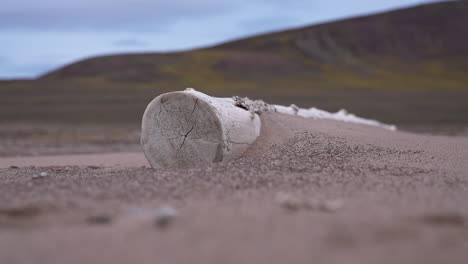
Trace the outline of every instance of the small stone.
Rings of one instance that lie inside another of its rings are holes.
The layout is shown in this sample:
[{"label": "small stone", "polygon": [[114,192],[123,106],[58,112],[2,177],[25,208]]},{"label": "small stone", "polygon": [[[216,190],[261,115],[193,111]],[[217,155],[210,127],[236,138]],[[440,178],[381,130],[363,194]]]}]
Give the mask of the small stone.
[{"label": "small stone", "polygon": [[38,175],[41,177],[46,177],[50,175],[46,172],[42,172]]},{"label": "small stone", "polygon": [[163,228],[167,226],[173,222],[178,215],[178,213],[176,209],[170,206],[164,206],[157,209],[156,214],[156,225]]},{"label": "small stone", "polygon": [[462,226],[466,223],[464,216],[458,213],[452,212],[446,212],[442,213],[436,213],[424,215],[421,220],[425,223],[427,224],[443,226]]},{"label": "small stone", "polygon": [[89,166],[88,167],[88,168],[93,169],[98,169],[101,167],[97,166],[91,165]]},{"label": "small stone", "polygon": [[283,193],[278,193],[275,198],[276,202],[282,207],[288,210],[295,211],[300,209],[304,206],[303,201],[302,201],[296,197],[293,196],[289,194]]},{"label": "small stone", "polygon": [[19,169],[19,167],[14,165],[9,166],[10,169]]},{"label": "small stone", "polygon": [[35,173],[32,177],[32,179],[38,179],[42,178],[40,175],[36,174]]},{"label": "small stone", "polygon": [[321,210],[324,211],[328,212],[332,212],[336,211],[340,209],[344,206],[344,204],[343,200],[339,199],[336,199],[332,200],[327,200],[322,203],[320,207]]},{"label": "small stone", "polygon": [[71,171],[72,169],[72,168],[68,166],[63,169],[66,171]]},{"label": "small stone", "polygon": [[110,224],[112,220],[112,219],[110,216],[104,215],[94,215],[96,216],[91,216],[86,219],[86,222],[90,224],[100,224],[98,225]]},{"label": "small stone", "polygon": [[281,166],[282,163],[281,160],[277,159],[273,161],[272,164],[273,166],[277,167]]},{"label": "small stone", "polygon": [[320,211],[327,212],[332,212],[336,211],[340,209],[344,206],[344,201],[341,199],[319,200],[314,199],[308,200],[289,194],[285,193],[278,193],[275,198],[276,202],[281,206],[286,209],[293,211],[302,210]]}]

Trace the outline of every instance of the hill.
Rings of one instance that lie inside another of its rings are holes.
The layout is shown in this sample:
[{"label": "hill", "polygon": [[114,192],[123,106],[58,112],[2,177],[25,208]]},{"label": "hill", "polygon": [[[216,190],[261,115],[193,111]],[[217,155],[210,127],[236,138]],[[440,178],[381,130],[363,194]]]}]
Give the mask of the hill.
[{"label": "hill", "polygon": [[[411,123],[468,123],[468,107],[465,102],[468,98],[468,30],[468,5],[466,1],[433,3],[374,15],[354,18],[252,37],[202,49],[183,52],[161,54],[153,53],[104,56],[86,59],[45,74],[36,80],[0,82],[1,106],[0,120],[43,120],[139,122],[143,109],[152,98],[161,92],[192,87],[213,95],[224,96],[239,95],[265,99],[274,103],[288,104],[293,103],[303,106],[316,106],[330,110],[342,108],[370,117],[400,124]],[[19,108],[20,104],[29,105],[28,109]]]}]

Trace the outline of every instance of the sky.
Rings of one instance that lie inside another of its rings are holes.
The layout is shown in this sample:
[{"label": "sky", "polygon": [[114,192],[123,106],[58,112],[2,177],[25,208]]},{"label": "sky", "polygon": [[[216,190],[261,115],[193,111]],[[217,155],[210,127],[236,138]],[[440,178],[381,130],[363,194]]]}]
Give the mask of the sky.
[{"label": "sky", "polygon": [[3,0],[0,9],[0,79],[33,78],[64,65],[89,57],[106,54],[137,52],[166,52],[184,50],[207,46],[252,35],[372,13],[428,2],[428,0],[229,0],[76,0]]}]

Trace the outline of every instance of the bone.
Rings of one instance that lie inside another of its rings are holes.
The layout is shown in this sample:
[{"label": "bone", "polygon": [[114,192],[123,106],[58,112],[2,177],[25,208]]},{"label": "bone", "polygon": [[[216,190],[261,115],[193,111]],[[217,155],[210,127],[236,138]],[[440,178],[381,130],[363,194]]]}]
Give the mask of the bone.
[{"label": "bone", "polygon": [[315,108],[304,109],[293,105],[288,107],[279,105],[271,105],[259,100],[253,100],[238,97],[228,98],[222,98],[212,97],[188,87],[185,91],[170,92],[156,97],[148,106],[143,116],[141,141],[145,155],[152,167],[157,168],[189,168],[219,162],[225,162],[240,157],[256,139],[260,134],[261,123],[259,113],[266,112],[275,112],[288,115],[293,115],[313,119],[328,119],[343,122],[350,122],[365,125],[374,126],[390,130],[396,130],[395,126],[382,123],[374,120],[358,117],[344,110],[333,113]]},{"label": "bone", "polygon": [[261,122],[258,114],[237,106],[232,98],[215,98],[189,88],[183,91],[165,93],[157,97],[148,105],[143,116],[141,141],[145,155],[150,164],[154,168],[188,168],[210,164],[216,162],[225,162],[237,158],[244,153],[260,134]]}]

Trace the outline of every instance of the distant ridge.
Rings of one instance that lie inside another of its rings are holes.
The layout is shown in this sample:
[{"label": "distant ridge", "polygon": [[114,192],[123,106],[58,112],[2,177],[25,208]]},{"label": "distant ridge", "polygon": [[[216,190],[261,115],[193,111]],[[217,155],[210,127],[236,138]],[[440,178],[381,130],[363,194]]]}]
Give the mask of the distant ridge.
[{"label": "distant ridge", "polygon": [[[181,83],[190,83],[204,87],[227,85],[234,83],[257,87],[265,81],[293,79],[295,85],[306,88],[313,82],[315,87],[347,87],[390,88],[396,86],[402,89],[444,89],[449,88],[466,89],[467,78],[464,73],[468,68],[468,5],[466,1],[452,1],[427,4],[374,15],[360,17],[257,36],[226,43],[210,48],[177,53],[157,54],[133,54],[105,56],[88,59],[69,65],[44,75],[40,79],[67,79],[92,78],[108,82]],[[411,74],[407,85],[398,79]],[[431,77],[430,85],[423,80]],[[450,85],[445,85],[445,80],[450,80]]]}]

